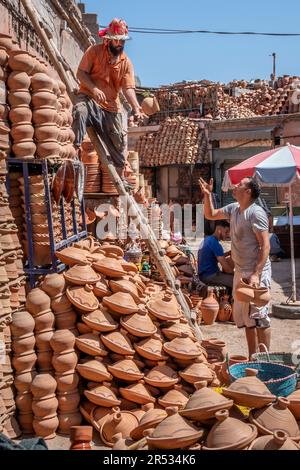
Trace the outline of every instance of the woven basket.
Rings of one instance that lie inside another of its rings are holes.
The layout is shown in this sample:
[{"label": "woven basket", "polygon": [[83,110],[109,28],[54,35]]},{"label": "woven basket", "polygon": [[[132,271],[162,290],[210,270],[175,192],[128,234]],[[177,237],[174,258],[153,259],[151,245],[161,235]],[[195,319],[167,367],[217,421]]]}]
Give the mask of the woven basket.
[{"label": "woven basket", "polygon": [[258,374],[257,376],[267,387],[271,393],[277,396],[281,396],[286,397],[296,390],[297,382],[297,375],[292,367],[272,362],[256,361],[258,362],[243,362],[229,366],[229,374],[232,380],[233,381],[246,376],[245,371],[246,368],[250,368],[258,370]]},{"label": "woven basket", "polygon": [[[292,367],[295,371],[297,375],[297,380],[300,381],[300,359],[298,363],[299,364],[295,364],[295,353],[279,352],[274,352],[270,353],[267,348],[265,344],[261,343],[258,345],[258,349],[257,353],[252,354],[251,359],[255,361],[271,362],[288,366]],[[265,351],[259,351],[259,348],[261,348]]]}]

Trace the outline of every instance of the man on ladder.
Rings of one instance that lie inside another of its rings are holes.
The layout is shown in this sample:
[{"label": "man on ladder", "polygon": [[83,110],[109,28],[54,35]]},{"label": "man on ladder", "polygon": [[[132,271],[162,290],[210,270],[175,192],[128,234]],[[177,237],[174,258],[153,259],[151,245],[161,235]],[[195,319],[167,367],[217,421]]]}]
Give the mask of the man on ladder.
[{"label": "man on ladder", "polygon": [[103,39],[103,43],[98,45],[90,46],[83,56],[78,68],[77,77],[81,83],[76,103],[73,109],[73,130],[75,134],[74,146],[79,149],[86,133],[87,127],[92,127],[107,147],[113,163],[126,189],[133,189],[124,177],[124,170],[126,158],[127,134],[123,123],[119,95],[121,91],[131,106],[136,119],[142,119],[144,115],[136,97],[134,71],[131,61],[124,52],[125,41],[129,39],[127,24],[122,20],[115,18],[105,30],[99,32],[99,36]]}]

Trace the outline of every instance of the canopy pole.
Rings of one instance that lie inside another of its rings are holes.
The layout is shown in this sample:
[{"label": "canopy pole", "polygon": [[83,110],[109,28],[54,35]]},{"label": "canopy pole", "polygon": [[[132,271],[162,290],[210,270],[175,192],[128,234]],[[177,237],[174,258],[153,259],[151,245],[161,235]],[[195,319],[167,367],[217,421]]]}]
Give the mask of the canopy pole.
[{"label": "canopy pole", "polygon": [[292,186],[290,183],[289,188],[289,212],[290,234],[291,254],[291,258],[292,280],[292,293],[291,298],[292,302],[296,302],[296,277],[295,262],[294,241],[293,217],[292,193]]}]

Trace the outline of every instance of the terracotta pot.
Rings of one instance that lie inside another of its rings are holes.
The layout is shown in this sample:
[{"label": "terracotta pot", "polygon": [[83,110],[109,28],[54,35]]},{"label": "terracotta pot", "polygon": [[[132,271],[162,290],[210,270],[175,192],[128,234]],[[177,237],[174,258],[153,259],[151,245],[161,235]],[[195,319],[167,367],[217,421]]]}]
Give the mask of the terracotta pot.
[{"label": "terracotta pot", "polygon": [[[29,105],[31,101],[31,96],[30,92],[26,89],[15,89],[8,94],[8,101],[11,107],[22,105]],[[31,138],[33,137],[32,135]]]},{"label": "terracotta pot", "polygon": [[121,401],[117,398],[115,394],[111,389],[111,384],[108,382],[104,382],[103,384],[96,387],[91,390],[85,390],[84,393],[88,400],[94,404],[100,406],[109,407],[121,405]]},{"label": "terracotta pot", "polygon": [[56,140],[48,140],[46,141],[41,141],[37,143],[37,154],[39,158],[45,158],[58,155],[60,147]]},{"label": "terracotta pot", "polygon": [[11,136],[15,143],[24,140],[32,140],[34,132],[34,130],[30,122],[27,124],[23,123],[21,124],[16,124],[12,126],[11,132]]},{"label": "terracotta pot", "polygon": [[168,416],[166,411],[164,409],[154,408],[154,403],[149,403],[142,406],[142,408],[145,413],[139,422],[139,425],[131,432],[130,437],[136,441],[142,439],[144,434],[142,433],[147,429],[154,428]]},{"label": "terracotta pot", "polygon": [[204,363],[198,362],[196,360],[196,362],[192,364],[187,367],[182,371],[179,372],[179,375],[187,382],[192,384],[196,383],[200,381],[206,381],[210,383],[213,379],[214,378],[214,374],[212,370]]},{"label": "terracotta pot", "polygon": [[149,316],[145,307],[139,306],[138,312],[132,315],[128,315],[121,319],[120,323],[127,331],[135,336],[140,337],[146,337],[151,336],[156,333],[157,329]]},{"label": "terracotta pot", "polygon": [[27,413],[32,411],[32,394],[29,392],[23,392],[25,393],[18,394],[15,399],[15,402],[18,409],[18,411],[23,411],[21,412]]},{"label": "terracotta pot", "polygon": [[33,398],[32,405],[32,409],[35,418],[43,418],[52,414],[56,413],[57,408],[58,404],[58,401],[55,395],[50,395],[45,397],[34,399]]},{"label": "terracotta pot", "polygon": [[121,411],[117,408],[114,408],[114,413],[108,417],[102,425],[100,429],[100,435],[103,442],[110,447],[112,447],[114,443],[113,440],[113,436],[118,433],[122,434],[122,437],[125,439],[129,437],[131,432],[138,424],[138,420],[135,415],[128,411]]},{"label": "terracotta pot", "polygon": [[64,392],[69,392],[77,388],[79,380],[79,375],[75,372],[66,372],[64,373],[57,373],[56,372],[55,377],[57,384],[57,392],[61,393]]},{"label": "terracotta pot", "polygon": [[58,416],[57,418],[56,412],[54,415],[48,416],[42,418],[34,417],[33,423],[33,427],[36,434],[41,437],[47,440],[48,439],[53,439],[56,435],[56,431],[58,427],[59,423]]},{"label": "terracotta pot", "polygon": [[174,386],[180,380],[176,372],[168,366],[166,364],[164,361],[160,361],[157,366],[150,370],[144,377],[145,382],[150,385],[154,387],[161,388],[166,388]]},{"label": "terracotta pot", "polygon": [[31,351],[25,351],[27,352],[19,355],[14,355],[13,359],[12,360],[12,364],[14,368],[18,373],[32,369],[34,367],[36,360],[36,355],[33,350]]},{"label": "terracotta pot", "polygon": [[93,330],[103,332],[108,332],[113,331],[117,329],[118,325],[111,316],[105,308],[106,307],[100,307],[99,309],[94,311],[90,313],[87,313],[82,316],[82,321],[87,325]]},{"label": "terracotta pot", "polygon": [[[51,298],[63,293],[66,289],[66,285],[64,277],[62,274],[52,273],[54,274],[47,274],[44,279],[42,284],[41,287]],[[52,303],[51,306],[52,308]]]},{"label": "terracotta pot", "polygon": [[92,333],[88,333],[77,337],[76,340],[76,345],[79,350],[86,354],[93,356],[103,356],[103,357],[107,356],[108,352],[105,348],[101,340],[97,334]]},{"label": "terracotta pot", "polygon": [[36,147],[32,139],[27,139],[13,144],[12,149],[13,152],[17,158],[30,158],[28,159],[34,158],[35,153],[36,151]]},{"label": "terracotta pot", "polygon": [[202,437],[204,432],[203,429],[198,429],[183,418],[177,413],[177,407],[171,407],[166,409],[168,417],[158,424],[155,430],[150,430],[144,431],[144,436],[146,433],[146,440],[151,449],[183,449],[194,444]]},{"label": "terracotta pot", "polygon": [[121,380],[128,382],[134,382],[142,379],[144,375],[139,369],[133,360],[133,356],[125,356],[125,358],[119,361],[112,365],[108,365],[107,367],[110,373],[115,377]]},{"label": "terracotta pot", "polygon": [[68,351],[70,352],[66,352],[62,353],[62,352],[53,354],[52,362],[53,368],[54,366],[55,371],[61,373],[74,370],[76,366],[78,358],[76,353],[74,352],[76,351]]},{"label": "terracotta pot", "polygon": [[123,277],[126,273],[122,267],[121,263],[117,260],[112,258],[104,258],[92,264],[93,268],[105,276],[108,276],[114,278],[119,278]]},{"label": "terracotta pot", "polygon": [[55,353],[62,353],[66,352],[71,351],[74,349],[75,341],[75,337],[73,333],[68,330],[64,329],[65,330],[61,330],[55,331],[50,341],[51,348],[52,348]]},{"label": "terracotta pot", "polygon": [[13,336],[17,338],[21,336],[21,337],[28,334],[33,332],[35,324],[34,320],[30,314],[28,312],[24,311],[18,311],[20,312],[15,312],[12,316],[12,322],[10,326],[11,331]]},{"label": "terracotta pot", "polygon": [[119,332],[120,331],[115,331],[105,335],[101,335],[101,338],[105,346],[110,350],[114,352],[119,354],[126,355],[134,354],[134,350],[130,341],[127,337],[125,331]]},{"label": "terracotta pot", "polygon": [[35,125],[40,125],[47,124],[47,125],[50,123],[57,124],[58,119],[58,115],[55,107],[37,107],[33,110],[32,119],[32,120]]},{"label": "terracotta pot", "polygon": [[87,284],[83,287],[69,287],[66,292],[67,296],[71,303],[81,310],[89,312],[97,309],[99,305],[98,299],[92,293],[93,289],[92,285]]},{"label": "terracotta pot", "polygon": [[57,96],[52,92],[47,90],[48,91],[34,91],[32,94],[32,104],[34,108],[39,108],[43,106],[48,107],[56,106],[55,105],[57,100]]},{"label": "terracotta pot", "polygon": [[18,421],[24,435],[25,434],[34,434],[33,425],[33,416],[32,412],[19,412],[18,417]]},{"label": "terracotta pot", "polygon": [[300,441],[300,432],[299,427],[295,418],[289,409],[288,410],[289,403],[288,399],[280,396],[275,404],[271,404],[258,410],[251,410],[249,417],[250,422],[254,424],[262,435],[270,434],[279,429],[286,432],[291,439],[296,441]]},{"label": "terracotta pot", "polygon": [[25,353],[34,349],[35,343],[35,337],[33,333],[28,333],[23,336],[20,336],[14,339],[12,345],[13,352],[18,355],[21,354]]},{"label": "terracotta pot", "polygon": [[51,300],[50,298],[42,289],[38,288],[33,288],[28,294],[26,300],[26,307],[29,313],[30,313],[34,316],[38,314],[47,311],[47,313],[50,309]]},{"label": "terracotta pot", "polygon": [[261,436],[254,440],[248,448],[248,450],[268,450],[266,451],[273,450],[299,450],[299,446],[289,438],[286,432],[279,430],[275,430],[272,436]]},{"label": "terracotta pot", "polygon": [[54,378],[49,374],[39,374],[34,377],[34,378],[31,385],[31,392],[34,398],[36,399],[54,395],[56,390],[57,384]]},{"label": "terracotta pot", "polygon": [[228,295],[224,295],[220,303],[220,305],[217,319],[221,322],[225,322],[230,320],[232,313],[232,308],[230,303],[229,302],[229,297]]},{"label": "terracotta pot", "polygon": [[58,126],[54,123],[53,124],[47,123],[43,123],[45,124],[40,124],[35,126],[35,132],[34,130],[35,139],[39,142],[44,142],[49,140],[52,141],[57,139],[58,134],[59,130]]},{"label": "terracotta pot", "polygon": [[77,389],[67,392],[58,392],[57,395],[59,410],[61,412],[72,412],[77,409],[78,406],[80,401],[80,395]]},{"label": "terracotta pot", "polygon": [[243,279],[241,279],[237,287],[234,295],[237,300],[243,302],[253,302],[254,298],[254,289]]},{"label": "terracotta pot", "polygon": [[83,378],[96,382],[101,382],[112,379],[112,377],[105,366],[101,361],[102,360],[98,359],[89,360],[81,364],[77,364],[76,368],[79,373]]},{"label": "terracotta pot", "polygon": [[208,289],[208,296],[202,301],[201,306],[202,318],[205,324],[210,325],[212,325],[215,321],[217,317],[219,309],[219,305],[215,297],[214,293],[212,289]]},{"label": "terracotta pot", "polygon": [[299,420],[300,418],[300,389],[298,389],[288,396],[289,403],[288,407],[289,409],[297,420]]},{"label": "terracotta pot", "polygon": [[27,73],[15,71],[10,73],[7,82],[7,84],[10,90],[29,90],[30,84],[30,78]]},{"label": "terracotta pot", "polygon": [[59,412],[58,414],[59,426],[59,432],[63,434],[70,434],[70,431],[73,426],[77,426],[81,425],[82,417],[79,411],[75,411],[73,412]]},{"label": "terracotta pot", "polygon": [[42,312],[34,316],[35,320],[35,332],[44,331],[42,330],[51,329],[54,327],[55,318],[54,315],[51,310],[43,312]]},{"label": "terracotta pot", "polygon": [[47,351],[51,350],[50,341],[53,335],[54,329],[48,329],[50,330],[45,330],[37,333],[35,334],[36,342],[36,346],[40,353],[42,351]]},{"label": "terracotta pot", "polygon": [[43,90],[44,91],[52,91],[54,87],[54,80],[45,73],[35,73],[31,78],[31,87],[34,92],[38,90],[39,91]]},{"label": "terracotta pot", "polygon": [[52,350],[50,351],[38,351],[37,354],[37,358],[36,365],[40,373],[48,372],[53,371],[52,360],[53,354]]},{"label": "terracotta pot", "polygon": [[203,446],[203,450],[241,450],[246,448],[257,436],[257,428],[253,425],[244,423],[234,418],[229,417],[229,410],[221,410],[216,412],[215,416],[218,421],[212,428],[209,433],[206,440],[205,446]]},{"label": "terracotta pot", "polygon": [[75,285],[96,284],[100,279],[100,278],[99,274],[94,271],[91,266],[87,264],[88,265],[75,265],[72,267],[66,272],[64,274],[65,279],[70,283]]},{"label": "terracotta pot", "polygon": [[72,305],[67,296],[65,293],[60,293],[62,294],[58,294],[51,299],[51,307],[55,314],[59,314],[68,311],[72,310]]},{"label": "terracotta pot", "polygon": [[11,51],[9,57],[8,64],[10,68],[14,71],[26,72],[30,75],[34,70],[35,64],[35,62],[33,58],[27,51],[17,50],[15,51]]},{"label": "terracotta pot", "polygon": [[72,426],[70,429],[70,435],[71,445],[70,450],[91,450],[91,446],[90,442],[92,441],[93,435],[93,427],[91,426]]},{"label": "terracotta pot", "polygon": [[88,260],[86,254],[84,250],[73,247],[69,247],[60,251],[55,252],[56,257],[63,263],[68,265],[71,266],[78,264],[83,265],[88,264]]},{"label": "terracotta pot", "polygon": [[9,118],[13,125],[14,124],[27,123],[31,122],[32,118],[32,113],[28,105],[20,105],[11,109],[9,113]]},{"label": "terracotta pot", "polygon": [[182,315],[176,300],[171,291],[167,290],[162,297],[160,296],[155,299],[148,302],[147,307],[150,313],[161,320],[175,320],[179,319]]},{"label": "terracotta pot", "polygon": [[271,295],[269,289],[264,287],[260,287],[255,289],[254,290],[254,304],[259,307],[263,307],[267,305],[270,301],[271,299]]},{"label": "terracotta pot", "polygon": [[37,372],[33,369],[30,370],[24,372],[18,373],[15,374],[15,376],[14,385],[19,393],[23,393],[31,390],[31,384]]},{"label": "terracotta pot", "polygon": [[0,33],[0,46],[3,47],[9,52],[11,51],[13,46],[12,37],[11,35],[3,34],[5,33]]},{"label": "terracotta pot", "polygon": [[71,309],[70,310],[60,313],[56,313],[55,316],[55,321],[56,329],[61,330],[70,329],[74,329],[77,317],[76,313]]}]

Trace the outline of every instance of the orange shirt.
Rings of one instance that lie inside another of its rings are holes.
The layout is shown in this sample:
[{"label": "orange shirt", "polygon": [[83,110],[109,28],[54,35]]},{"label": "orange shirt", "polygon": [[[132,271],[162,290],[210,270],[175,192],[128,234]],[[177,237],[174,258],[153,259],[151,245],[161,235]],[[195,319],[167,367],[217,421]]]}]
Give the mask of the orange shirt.
[{"label": "orange shirt", "polygon": [[[90,46],[83,56],[78,68],[89,74],[90,78],[97,88],[104,92],[106,96],[106,101],[100,106],[109,111],[116,112],[120,112],[119,90],[124,89],[135,88],[134,70],[131,62],[124,52],[119,56],[114,64],[110,64],[110,55],[107,46],[103,44]],[[80,92],[85,94],[91,96],[91,92],[81,83]]]}]

